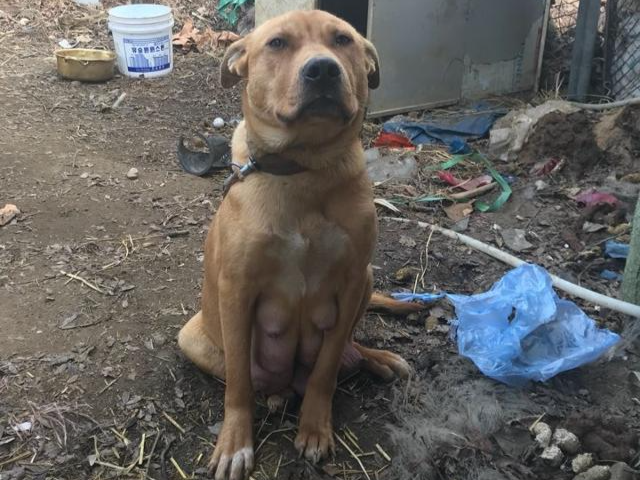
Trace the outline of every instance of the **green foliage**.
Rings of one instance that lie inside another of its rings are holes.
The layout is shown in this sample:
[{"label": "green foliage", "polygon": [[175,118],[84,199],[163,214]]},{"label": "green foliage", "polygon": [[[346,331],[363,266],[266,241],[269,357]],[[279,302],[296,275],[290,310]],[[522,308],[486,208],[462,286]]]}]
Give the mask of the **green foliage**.
[{"label": "green foliage", "polygon": [[252,0],[220,0],[217,9],[222,18],[230,24],[230,25],[235,26],[238,21],[238,11],[240,7],[247,3],[254,1]]}]

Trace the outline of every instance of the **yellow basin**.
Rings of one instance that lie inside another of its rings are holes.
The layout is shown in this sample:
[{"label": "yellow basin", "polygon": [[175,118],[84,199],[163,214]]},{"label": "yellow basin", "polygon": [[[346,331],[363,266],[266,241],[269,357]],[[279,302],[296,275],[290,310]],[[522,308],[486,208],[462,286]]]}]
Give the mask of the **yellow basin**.
[{"label": "yellow basin", "polygon": [[106,81],[112,78],[114,74],[114,67],[116,55],[112,51],[89,49],[62,49],[55,52],[57,63],[57,71],[63,78],[87,82],[101,82]]}]

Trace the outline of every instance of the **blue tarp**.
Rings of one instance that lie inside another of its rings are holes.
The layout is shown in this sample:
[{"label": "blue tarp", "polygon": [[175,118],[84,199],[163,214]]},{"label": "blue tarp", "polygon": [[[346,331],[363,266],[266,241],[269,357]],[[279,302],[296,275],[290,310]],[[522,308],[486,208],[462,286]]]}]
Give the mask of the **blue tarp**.
[{"label": "blue tarp", "polygon": [[442,143],[448,146],[451,153],[468,153],[470,149],[466,142],[479,139],[488,135],[495,121],[507,112],[503,110],[497,110],[490,105],[482,103],[475,106],[475,111],[443,118],[426,117],[421,120],[403,119],[392,119],[383,125],[383,132],[400,134],[406,136],[414,145]]}]

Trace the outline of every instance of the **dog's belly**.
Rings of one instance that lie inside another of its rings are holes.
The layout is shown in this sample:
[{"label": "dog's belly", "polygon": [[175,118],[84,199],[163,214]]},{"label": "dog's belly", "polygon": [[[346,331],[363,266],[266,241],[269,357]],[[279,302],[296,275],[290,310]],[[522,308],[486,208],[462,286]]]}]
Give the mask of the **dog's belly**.
[{"label": "dog's belly", "polygon": [[[324,219],[315,218],[308,229],[285,236],[279,235],[267,250],[267,254],[276,258],[279,268],[275,269],[272,281],[267,289],[257,300],[252,339],[252,355],[251,370],[254,389],[270,395],[291,388],[302,394],[305,388],[307,379],[315,363],[321,347],[324,332],[335,327],[338,317],[337,296],[340,276],[344,274],[344,262],[348,260],[350,240],[344,231]],[[350,369],[355,368],[361,359],[349,341],[343,356],[343,368]]]}]

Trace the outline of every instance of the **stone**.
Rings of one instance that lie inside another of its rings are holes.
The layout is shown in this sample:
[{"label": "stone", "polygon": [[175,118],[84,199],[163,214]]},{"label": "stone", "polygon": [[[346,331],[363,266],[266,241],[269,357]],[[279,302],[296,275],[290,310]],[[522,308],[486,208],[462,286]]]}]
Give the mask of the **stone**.
[{"label": "stone", "polygon": [[219,129],[225,126],[225,122],[223,118],[218,117],[213,120],[213,127]]},{"label": "stone", "polygon": [[611,473],[610,471],[610,467],[606,466],[594,466],[589,469],[575,476],[573,480],[610,480]]},{"label": "stone", "polygon": [[579,451],[580,447],[580,442],[577,436],[571,432],[565,429],[559,428],[554,432],[552,439],[552,443],[557,446],[566,454],[570,455],[575,454]]},{"label": "stone", "polygon": [[549,446],[551,441],[552,436],[552,432],[551,427],[547,424],[543,422],[539,422],[533,427],[533,431],[536,436],[535,440],[541,447],[545,448]]},{"label": "stone", "polygon": [[151,338],[156,346],[163,346],[166,344],[167,340],[166,336],[161,333],[157,332],[153,334],[152,334]]},{"label": "stone", "polygon": [[573,460],[571,464],[573,472],[577,474],[581,473],[587,470],[593,466],[593,457],[591,453],[585,453],[577,455]]},{"label": "stone", "polygon": [[126,175],[128,179],[137,179],[139,174],[138,169],[136,168],[131,168],[127,173]]},{"label": "stone", "polygon": [[519,252],[530,249],[534,246],[526,240],[525,235],[525,231],[521,229],[517,229],[509,228],[500,231],[502,237],[507,247],[515,252]]},{"label": "stone", "polygon": [[540,458],[551,466],[557,467],[563,462],[564,456],[560,448],[555,445],[551,445],[553,446],[546,447],[541,454]]}]

